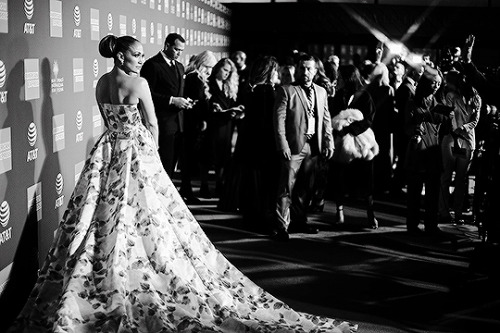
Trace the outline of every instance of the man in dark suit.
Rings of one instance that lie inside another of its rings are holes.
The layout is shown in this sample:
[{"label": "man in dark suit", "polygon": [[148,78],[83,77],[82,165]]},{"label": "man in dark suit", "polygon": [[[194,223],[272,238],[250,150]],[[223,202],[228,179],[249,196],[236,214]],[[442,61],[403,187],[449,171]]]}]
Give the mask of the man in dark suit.
[{"label": "man in dark suit", "polygon": [[314,56],[303,54],[298,61],[296,81],[292,84],[278,87],[273,118],[278,149],[281,156],[277,204],[277,223],[271,236],[273,239],[285,241],[289,239],[288,232],[318,233],[317,229],[312,227],[307,224],[306,208],[311,197],[311,188],[314,181],[314,171],[318,156],[321,152],[328,160],[333,156],[334,144],[332,133],[331,120],[327,100],[327,93],[325,89],[312,82],[317,72],[317,66]]},{"label": "man in dark suit", "polygon": [[406,181],[405,160],[407,147],[412,133],[408,133],[408,127],[407,122],[409,118],[407,107],[408,103],[414,98],[417,83],[424,70],[423,66],[415,68],[410,67],[401,84],[395,92],[395,104],[397,112],[393,130],[394,130],[394,152],[397,158],[396,167],[394,171],[393,182],[391,191],[395,198],[400,198],[404,197],[403,189],[406,185]]},{"label": "man in dark suit", "polygon": [[185,45],[185,41],[183,37],[176,33],[171,33],[165,38],[164,48],[159,53],[145,61],[140,74],[148,81],[151,91],[159,126],[159,152],[163,166],[170,177],[172,178],[175,170],[176,161],[180,158],[180,151],[183,128],[183,110],[192,108],[193,104],[191,100],[183,97],[184,83],[184,66],[177,60],[184,49]]}]

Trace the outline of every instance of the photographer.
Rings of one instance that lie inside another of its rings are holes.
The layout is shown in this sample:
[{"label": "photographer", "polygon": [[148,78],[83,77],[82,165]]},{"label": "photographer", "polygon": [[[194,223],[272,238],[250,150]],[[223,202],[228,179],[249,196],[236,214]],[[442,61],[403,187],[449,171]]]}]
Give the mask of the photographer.
[{"label": "photographer", "polygon": [[[479,175],[476,184],[474,203],[475,213],[479,219],[478,223],[484,223],[485,231],[484,235],[489,242],[496,243],[500,242],[500,226],[498,223],[496,205],[500,199],[500,178],[499,174],[500,158],[499,154],[500,144],[500,132],[498,128],[498,116],[496,112],[490,112],[488,116],[489,120],[487,126],[487,131],[484,142],[484,151],[478,171]],[[463,68],[464,73],[469,79],[473,87],[477,89],[486,104],[494,107],[494,111],[500,103],[500,85],[499,80],[492,76],[487,76],[478,69],[472,61],[472,53],[475,41],[475,35],[469,35],[465,42]]]}]

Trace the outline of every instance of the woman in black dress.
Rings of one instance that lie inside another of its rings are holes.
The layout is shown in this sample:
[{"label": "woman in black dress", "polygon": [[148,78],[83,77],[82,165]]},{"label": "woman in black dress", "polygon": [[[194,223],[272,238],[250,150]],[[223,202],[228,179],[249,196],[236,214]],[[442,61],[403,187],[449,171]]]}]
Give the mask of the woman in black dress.
[{"label": "woman in black dress", "polygon": [[[209,155],[205,172],[206,173],[210,167],[214,167],[216,182],[216,195],[219,196],[222,191],[224,170],[230,161],[232,153],[232,140],[234,131],[234,121],[244,116],[242,105],[237,105],[238,81],[238,76],[235,64],[228,58],[221,58],[214,67],[208,80],[209,90],[211,95],[209,111],[207,117],[207,138],[206,142]],[[208,184],[201,183],[203,192],[208,189]]]}]

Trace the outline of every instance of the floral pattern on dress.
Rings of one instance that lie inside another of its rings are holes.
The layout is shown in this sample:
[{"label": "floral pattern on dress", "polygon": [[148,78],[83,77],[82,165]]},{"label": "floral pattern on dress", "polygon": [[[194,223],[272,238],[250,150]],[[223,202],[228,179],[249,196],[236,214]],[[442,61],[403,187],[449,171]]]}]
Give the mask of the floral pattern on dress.
[{"label": "floral pattern on dress", "polygon": [[358,326],[346,322],[295,311],[254,283],[226,259],[213,245],[189,210],[162,166],[153,137],[142,123],[140,111],[136,105],[118,105],[102,104],[107,129],[98,140],[87,159],[34,288],[23,310],[9,332],[117,332],[121,333],[172,332],[354,332]]}]

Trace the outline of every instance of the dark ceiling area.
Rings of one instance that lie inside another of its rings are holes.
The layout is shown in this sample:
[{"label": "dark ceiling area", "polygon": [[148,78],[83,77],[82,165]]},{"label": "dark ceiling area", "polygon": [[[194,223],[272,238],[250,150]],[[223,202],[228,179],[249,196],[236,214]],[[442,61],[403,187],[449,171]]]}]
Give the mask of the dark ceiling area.
[{"label": "dark ceiling area", "polygon": [[471,33],[476,34],[475,62],[486,67],[500,64],[500,47],[498,35],[500,31],[500,7],[439,7],[384,5],[317,3],[231,3],[226,5],[232,10],[232,50],[242,49],[250,56],[266,53],[274,55],[281,59],[293,49],[306,50],[310,44],[334,44],[336,51],[342,45],[366,45],[370,47],[376,45],[377,39],[370,30],[376,30],[394,41],[402,41],[410,49],[430,49],[437,50],[457,45],[462,46],[467,35]]}]

